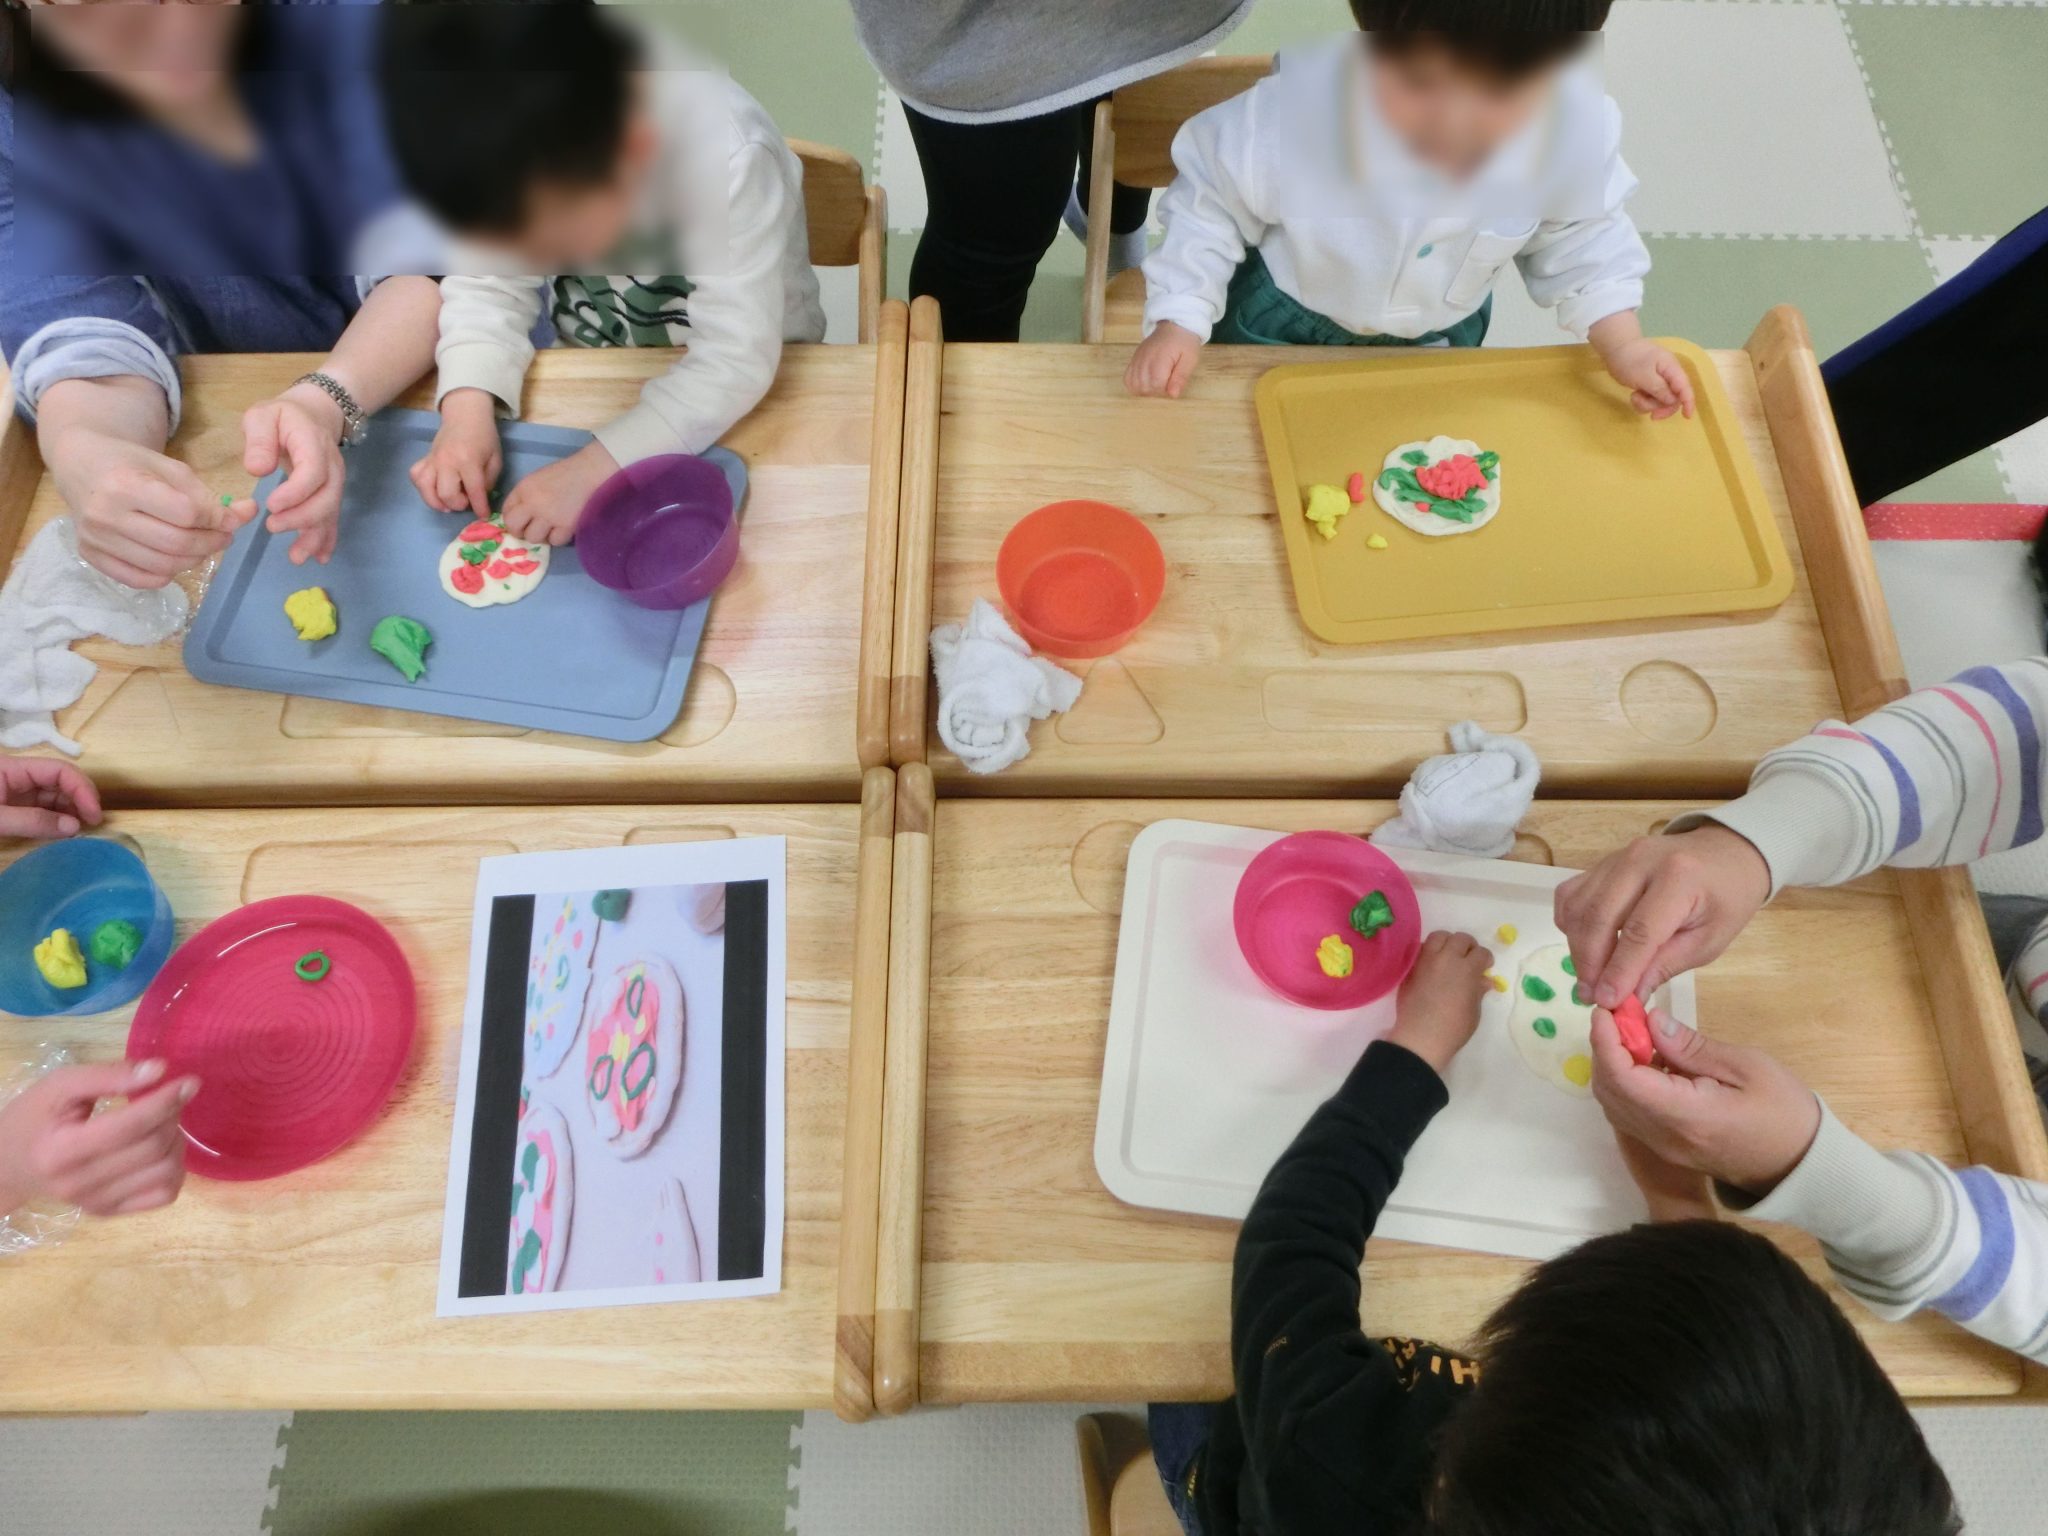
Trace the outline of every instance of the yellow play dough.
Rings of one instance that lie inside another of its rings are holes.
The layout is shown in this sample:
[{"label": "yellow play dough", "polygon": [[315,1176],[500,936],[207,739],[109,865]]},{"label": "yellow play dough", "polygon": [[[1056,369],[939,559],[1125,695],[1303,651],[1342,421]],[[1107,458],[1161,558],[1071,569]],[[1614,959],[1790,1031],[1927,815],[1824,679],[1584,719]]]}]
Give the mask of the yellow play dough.
[{"label": "yellow play dough", "polygon": [[82,988],[88,982],[84,957],[75,939],[68,930],[59,927],[33,949],[34,964],[52,988],[67,990]]},{"label": "yellow play dough", "polygon": [[1575,1054],[1566,1058],[1561,1065],[1562,1074],[1572,1083],[1581,1087],[1589,1086],[1593,1071],[1593,1063],[1587,1055]]},{"label": "yellow play dough", "polygon": [[323,587],[315,586],[293,592],[283,602],[284,612],[293,625],[300,640],[311,642],[334,635],[337,631],[337,610]]},{"label": "yellow play dough", "polygon": [[1500,942],[1507,945],[1512,945],[1518,940],[1518,930],[1514,925],[1503,923],[1497,929],[1497,936]]},{"label": "yellow play dough", "polygon": [[1352,504],[1347,494],[1339,487],[1327,484],[1315,484],[1310,487],[1304,516],[1319,529],[1325,539],[1334,539],[1339,521],[1350,512]]},{"label": "yellow play dough", "polygon": [[1506,979],[1494,972],[1489,971],[1484,973],[1486,979],[1496,992],[1505,993],[1509,989]]},{"label": "yellow play dough", "polygon": [[1323,938],[1316,952],[1316,958],[1319,966],[1325,975],[1334,978],[1348,977],[1353,971],[1353,950],[1339,935],[1332,934]]},{"label": "yellow play dough", "polygon": [[1377,550],[1384,550],[1389,547],[1388,542],[1384,536],[1375,533],[1368,536],[1366,541],[1368,549]]}]

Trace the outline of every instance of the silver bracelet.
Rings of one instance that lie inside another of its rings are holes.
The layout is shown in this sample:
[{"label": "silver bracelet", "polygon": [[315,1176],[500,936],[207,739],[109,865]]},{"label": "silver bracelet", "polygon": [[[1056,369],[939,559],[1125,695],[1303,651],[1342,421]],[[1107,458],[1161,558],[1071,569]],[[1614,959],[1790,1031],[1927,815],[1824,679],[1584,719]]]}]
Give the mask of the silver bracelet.
[{"label": "silver bracelet", "polygon": [[311,384],[333,399],[343,414],[344,426],[339,445],[345,449],[359,445],[366,435],[367,427],[366,417],[354,397],[344,386],[327,374],[316,371],[305,375],[294,381],[293,387],[302,384]]}]

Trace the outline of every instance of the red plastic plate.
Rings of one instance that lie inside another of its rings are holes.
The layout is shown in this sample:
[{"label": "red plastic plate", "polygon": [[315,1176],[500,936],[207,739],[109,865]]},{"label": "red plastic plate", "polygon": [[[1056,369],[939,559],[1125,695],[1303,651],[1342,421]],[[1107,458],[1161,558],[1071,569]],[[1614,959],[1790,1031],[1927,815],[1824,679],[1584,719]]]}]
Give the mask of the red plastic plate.
[{"label": "red plastic plate", "polygon": [[[361,1132],[382,1109],[405,1066],[416,1026],[415,986],[409,966],[388,930],[351,904],[325,897],[291,896],[256,902],[214,921],[176,951],[139,1003],[126,1045],[129,1059],[163,1058],[170,1076],[197,1074],[203,1086],[183,1115],[190,1171],[219,1180],[251,1180],[279,1176],[329,1156]],[[314,951],[325,953],[329,970],[319,981],[301,980],[294,969]]]}]

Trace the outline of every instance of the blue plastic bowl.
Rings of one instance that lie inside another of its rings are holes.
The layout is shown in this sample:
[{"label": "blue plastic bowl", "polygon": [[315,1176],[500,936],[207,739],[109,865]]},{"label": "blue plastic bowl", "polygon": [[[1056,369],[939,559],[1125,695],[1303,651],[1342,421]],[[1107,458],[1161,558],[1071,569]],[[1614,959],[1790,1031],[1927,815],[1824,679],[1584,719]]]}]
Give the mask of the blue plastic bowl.
[{"label": "blue plastic bowl", "polygon": [[[169,957],[176,935],[170,904],[140,858],[123,844],[103,838],[83,837],[56,842],[29,852],[0,873],[0,1011],[26,1017],[87,1014],[115,1009],[141,995]],[[75,990],[54,989],[43,978],[33,962],[33,948],[59,926],[69,930],[87,956],[87,985]],[[116,970],[91,961],[90,938],[98,925],[116,918],[136,924],[144,936],[141,949],[127,966]]]}]

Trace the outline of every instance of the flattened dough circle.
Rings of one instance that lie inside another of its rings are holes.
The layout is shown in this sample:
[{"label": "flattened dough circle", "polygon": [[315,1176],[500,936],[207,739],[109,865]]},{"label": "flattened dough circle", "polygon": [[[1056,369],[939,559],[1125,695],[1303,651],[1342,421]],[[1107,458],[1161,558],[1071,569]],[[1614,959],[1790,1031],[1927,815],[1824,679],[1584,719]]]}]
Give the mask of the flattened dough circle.
[{"label": "flattened dough circle", "polygon": [[[1496,463],[1491,479],[1480,493],[1481,505],[1469,523],[1461,523],[1433,512],[1421,510],[1375,478],[1371,491],[1377,506],[1410,529],[1427,537],[1443,537],[1476,531],[1494,518],[1500,508],[1502,468]],[[1425,453],[1430,466],[1458,454],[1476,457],[1482,451],[1476,442],[1439,435],[1429,439],[1401,444],[1387,454],[1381,470],[1418,468],[1404,462],[1403,455],[1416,452]]]}]

